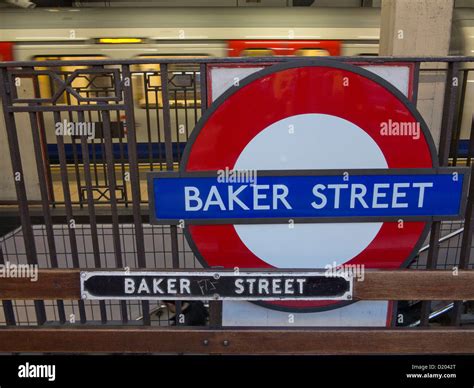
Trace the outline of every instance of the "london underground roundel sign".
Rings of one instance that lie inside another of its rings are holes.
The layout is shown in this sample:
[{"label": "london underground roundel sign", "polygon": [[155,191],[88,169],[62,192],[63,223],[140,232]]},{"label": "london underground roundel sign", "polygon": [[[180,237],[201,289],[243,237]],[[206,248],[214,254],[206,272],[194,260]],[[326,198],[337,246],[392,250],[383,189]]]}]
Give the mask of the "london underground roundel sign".
[{"label": "london underground roundel sign", "polygon": [[[462,212],[467,176],[466,169],[438,169],[435,147],[427,127],[420,115],[404,95],[383,79],[361,68],[331,61],[299,61],[272,66],[247,77],[218,98],[201,118],[189,141],[178,173],[152,173],[149,177],[152,222],[184,224],[189,243],[205,266],[231,268],[324,268],[328,265],[361,264],[368,268],[396,268],[406,265],[423,242],[432,220],[457,218]],[[313,311],[338,307],[347,302],[323,301],[279,301],[265,304],[269,307],[293,311]]]}]

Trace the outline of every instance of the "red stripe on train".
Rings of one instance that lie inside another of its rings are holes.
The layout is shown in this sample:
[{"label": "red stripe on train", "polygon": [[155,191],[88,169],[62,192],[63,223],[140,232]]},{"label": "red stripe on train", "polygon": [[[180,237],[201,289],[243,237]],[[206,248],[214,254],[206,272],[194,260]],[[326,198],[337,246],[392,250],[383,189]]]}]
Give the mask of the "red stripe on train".
[{"label": "red stripe on train", "polygon": [[315,49],[326,50],[330,56],[338,56],[341,52],[341,42],[333,40],[228,40],[229,57],[237,57],[242,56],[244,50],[254,50],[258,49],[263,50],[271,50],[273,55],[288,56],[297,55],[297,50],[308,49]]},{"label": "red stripe on train", "polygon": [[13,43],[11,42],[0,42],[0,61],[13,61]]}]

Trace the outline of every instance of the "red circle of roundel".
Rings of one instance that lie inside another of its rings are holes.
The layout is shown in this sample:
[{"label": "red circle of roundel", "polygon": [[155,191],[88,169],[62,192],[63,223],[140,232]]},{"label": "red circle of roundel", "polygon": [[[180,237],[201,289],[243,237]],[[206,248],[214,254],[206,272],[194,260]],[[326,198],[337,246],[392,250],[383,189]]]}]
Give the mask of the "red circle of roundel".
[{"label": "red circle of roundel", "polygon": [[[383,79],[359,67],[328,61],[298,61],[298,63],[289,63],[272,66],[248,77],[216,100],[199,122],[186,148],[181,166],[183,171],[206,171],[233,168],[241,152],[254,137],[271,124],[290,116],[311,113],[327,114],[342,118],[362,128],[376,143],[383,153],[389,168],[431,168],[437,166],[433,142],[424,121],[405,96]],[[206,266],[218,266],[226,268],[263,268],[271,266],[251,252],[240,239],[233,225],[192,225],[187,227],[187,236],[191,246]],[[376,237],[363,251],[347,262],[353,264],[364,264],[366,268],[398,268],[408,264],[409,260],[423,241],[429,227],[426,222],[405,222],[403,228],[399,228],[397,222],[384,222]],[[314,311],[339,307],[347,302],[314,301],[266,302],[266,307],[294,311]],[[423,131],[416,141],[407,136],[383,136],[380,132],[380,122],[419,122]],[[344,86],[344,79],[349,80],[350,86]]]}]

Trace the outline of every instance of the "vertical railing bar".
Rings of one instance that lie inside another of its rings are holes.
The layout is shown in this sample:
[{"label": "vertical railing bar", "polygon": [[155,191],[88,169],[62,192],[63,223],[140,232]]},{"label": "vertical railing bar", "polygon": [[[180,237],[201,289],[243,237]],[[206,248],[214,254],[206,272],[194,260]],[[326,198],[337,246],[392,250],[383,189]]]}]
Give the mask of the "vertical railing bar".
[{"label": "vertical railing bar", "polygon": [[[77,152],[76,143],[76,139],[74,135],[71,138],[71,147],[73,155],[74,167],[76,181],[76,185],[78,193],[79,204],[82,209],[83,207],[83,201],[82,194],[81,179],[78,162],[79,163]],[[73,112],[69,110],[68,114],[69,122],[73,123],[74,121]],[[69,93],[66,93],[66,99],[67,105],[70,106],[71,104],[71,97]]]},{"label": "vertical railing bar", "polygon": [[[443,104],[443,114],[438,155],[440,166],[447,166],[449,162],[450,143],[452,139],[452,134],[454,122],[454,116],[457,96],[456,92],[458,83],[452,81],[458,76],[459,63],[451,61],[448,65],[448,70],[446,76],[445,94]],[[428,252],[427,265],[427,269],[436,269],[439,250],[439,242],[441,231],[441,222],[437,221],[432,223],[430,239],[430,248]],[[429,326],[429,318],[431,307],[431,301],[423,301],[421,307],[420,326]]]},{"label": "vertical railing bar", "polygon": [[201,114],[204,114],[207,109],[207,67],[205,63],[201,63],[203,64],[200,64],[200,85],[201,107]]},{"label": "vertical railing bar", "polygon": [[179,162],[181,158],[180,156],[179,143],[179,112],[178,101],[177,97],[178,97],[176,88],[172,91],[174,92],[174,97],[175,107],[174,105],[175,119],[176,139],[176,160]]},{"label": "vertical railing bar", "polygon": [[[92,179],[90,167],[90,160],[88,144],[85,136],[81,136],[81,143],[83,159],[85,181],[86,185],[88,209],[91,234],[92,248],[93,246],[94,264],[95,268],[101,268],[100,251],[98,238],[98,234],[94,200],[92,186]],[[107,323],[107,314],[105,306],[105,301],[99,300],[99,306],[102,324]],[[80,121],[85,121],[84,112],[78,112],[78,117]]]},{"label": "vertical railing bar", "polygon": [[161,84],[162,90],[163,114],[163,118],[165,143],[165,147],[166,153],[165,152],[167,170],[172,171],[173,169],[173,160],[172,137],[171,130],[170,107],[169,103],[168,80],[168,73],[167,64],[161,64],[160,67]]},{"label": "vertical railing bar", "polygon": [[[46,180],[48,191],[48,198],[54,206],[55,200],[54,189],[48,152],[47,147],[47,139],[45,131],[45,127],[44,116],[43,112],[38,112],[38,119],[40,132],[40,145],[43,157],[44,169],[46,173]],[[33,82],[35,97],[40,98],[40,91],[38,79],[37,75],[33,80]]]},{"label": "vertical railing bar", "polygon": [[[185,125],[185,133],[186,143],[189,137],[188,124],[189,124],[188,115],[188,90],[185,86],[184,89],[184,105]],[[178,137],[178,148],[180,145],[180,140]]]},{"label": "vertical railing bar", "polygon": [[[106,147],[105,143],[106,141],[103,135],[102,138],[102,156],[104,172],[104,184],[105,186],[109,186],[108,180],[113,178],[109,177],[108,170],[108,168],[106,160]],[[101,120],[101,116],[103,120],[103,118],[101,114],[101,112],[97,111],[97,116],[99,121]],[[99,91],[95,94],[99,97],[100,97],[100,93]],[[109,114],[109,124],[110,122],[110,112]],[[114,169],[114,178],[115,176],[115,167]],[[110,124],[109,126],[109,132],[110,130]],[[112,156],[113,154],[113,148],[112,150]],[[115,183],[115,177],[114,179],[114,185]]]},{"label": "vertical railing bar", "polygon": [[[112,215],[113,242],[116,265],[119,269],[124,267],[120,238],[119,219],[118,214],[116,194],[116,182],[114,160],[110,121],[110,112],[105,110],[101,111],[103,125],[103,129],[105,153],[105,159],[107,167],[108,182],[108,186],[110,194],[110,203]],[[128,318],[127,305],[126,301],[122,300],[120,302],[122,318],[122,323],[128,323]]]},{"label": "vertical railing bar", "polygon": [[[56,84],[55,83],[53,80],[54,79],[49,78],[49,74],[48,76],[48,82],[49,92],[49,96],[51,96],[55,95],[56,90],[55,89]],[[58,72],[58,77],[61,78],[61,75],[59,71]]]},{"label": "vertical railing bar", "polygon": [[[16,326],[16,322],[14,309],[13,308],[13,304],[11,300],[3,300],[2,303],[5,319],[6,325],[11,326]],[[5,265],[5,262],[2,248],[0,245],[0,265]]]},{"label": "vertical railing bar", "polygon": [[209,304],[209,327],[212,329],[218,329],[222,327],[222,310],[223,306],[222,301],[210,301]]},{"label": "vertical railing bar", "polygon": [[453,165],[456,166],[457,164],[458,153],[459,147],[459,143],[462,125],[462,118],[464,111],[465,97],[467,85],[469,70],[465,70],[462,72],[463,76],[462,84],[461,88],[458,113],[456,114],[454,127],[456,132],[453,132],[454,137],[451,146],[451,154],[453,157]]},{"label": "vertical railing bar", "polygon": [[82,195],[82,191],[81,178],[79,167],[79,160],[77,152],[77,147],[76,140],[75,136],[71,136],[71,145],[73,156],[74,168],[76,179],[76,185],[78,193],[78,198],[80,207],[83,208],[84,203]]},{"label": "vertical railing bar", "polygon": [[474,156],[474,134],[473,136],[474,128],[474,113],[473,116],[471,118],[471,134],[469,142],[468,152],[466,160],[466,165],[469,166],[472,164],[472,159]]},{"label": "vertical railing bar", "polygon": [[418,100],[419,88],[420,68],[420,62],[419,64],[418,62],[414,64],[413,79],[413,86],[411,100],[416,107]]},{"label": "vertical railing bar", "polygon": [[[67,226],[71,250],[72,260],[74,268],[80,268],[79,257],[75,229],[71,223],[74,219],[72,207],[67,166],[64,141],[63,136],[57,135],[58,154],[60,163],[61,177],[64,194],[64,199],[67,222]],[[85,306],[83,300],[79,300],[78,302],[80,318],[81,323],[86,323],[86,318]],[[61,120],[60,112],[56,111],[54,113],[54,122],[60,122]]]},{"label": "vertical railing bar", "polygon": [[450,144],[452,140],[452,134],[454,125],[457,95],[458,82],[453,81],[459,78],[459,62],[449,62],[446,80],[446,87],[443,108],[443,117],[441,129],[439,151],[439,162],[440,166],[447,166],[449,161]]},{"label": "vertical railing bar", "polygon": [[[149,79],[146,70],[143,75],[145,100],[145,109],[147,128],[148,145],[148,149],[149,165],[152,172],[153,170],[153,162],[152,151],[151,126],[151,122],[149,108],[149,99],[148,94],[149,90],[148,87]],[[156,97],[155,102],[157,108],[159,103]]]},{"label": "vertical railing bar", "polygon": [[[210,300],[209,303],[209,327],[212,329],[217,329],[222,327],[222,318],[223,302],[221,301]],[[211,268],[218,270],[222,269],[223,268],[218,266],[214,266]]]},{"label": "vertical railing bar", "polygon": [[[18,173],[21,179],[14,179],[15,186],[18,202],[20,217],[28,264],[33,265],[37,265],[37,255],[33,230],[30,219],[29,210],[20,150],[17,134],[17,128],[15,120],[14,113],[8,111],[8,108],[11,104],[10,91],[7,92],[6,83],[7,85],[7,69],[3,67],[0,71],[0,99],[2,103],[4,118],[9,146],[13,173],[13,176]],[[34,302],[37,321],[38,325],[43,325],[46,321],[46,314],[44,302],[36,299]]]},{"label": "vertical railing bar", "polygon": [[[99,140],[100,140],[100,146],[102,163],[102,170],[104,181],[104,187],[106,187],[110,184],[108,182],[109,178],[107,172],[107,168],[105,158],[105,154],[106,152],[105,147],[105,143],[104,134],[105,130],[102,126],[103,131],[102,135]],[[100,115],[100,114],[97,110],[97,120],[99,121],[101,120]]]},{"label": "vertical railing bar", "polygon": [[[164,226],[160,226],[161,242],[162,242],[164,257],[164,267],[167,268],[166,256],[166,252],[164,247],[166,247],[166,240],[164,230],[165,227]],[[156,240],[152,239],[153,245],[153,251],[156,253],[155,245],[155,241]],[[155,267],[157,266],[157,262],[156,255],[157,254],[154,254],[154,259]],[[156,226],[152,226],[152,233],[153,231]]]},{"label": "vertical railing bar", "polygon": [[[471,167],[471,178],[467,202],[464,225],[464,229],[462,237],[460,254],[459,269],[468,269],[469,265],[472,245],[472,240],[474,232],[474,179],[472,178],[474,173],[474,166],[469,157],[468,163]],[[463,306],[463,301],[454,301],[452,313],[452,324],[458,326],[460,325]],[[471,134],[469,150],[474,150],[474,115],[471,124]]]},{"label": "vertical railing bar", "polygon": [[[439,250],[439,246],[440,232],[441,222],[437,221],[432,224],[429,244],[430,246],[428,253],[426,269],[435,269],[436,267]],[[431,309],[431,301],[422,301],[421,308],[420,326],[427,326],[429,323],[429,317]]]},{"label": "vertical railing bar", "polygon": [[[130,177],[130,182],[132,193],[132,207],[134,223],[135,239],[137,254],[137,263],[140,268],[146,268],[144,236],[141,214],[141,209],[140,205],[141,199],[139,170],[137,152],[136,127],[133,105],[133,93],[130,68],[128,65],[122,65],[122,77],[129,80],[129,86],[123,85],[124,95],[125,112],[127,127],[127,139]],[[150,325],[149,301],[142,301],[143,317],[143,321],[144,325]]]},{"label": "vertical railing bar", "polygon": [[[71,244],[71,249],[73,265],[75,268],[79,268],[80,266],[78,255],[76,239],[75,232],[74,228],[70,228],[70,222],[74,219],[73,214],[72,208],[68,174],[67,165],[67,161],[65,152],[65,148],[64,139],[62,135],[57,135],[58,151],[60,166],[62,183],[63,189],[66,214],[67,218],[69,235]],[[60,112],[53,112],[55,124],[56,123],[61,121]]]},{"label": "vertical railing bar", "polygon": [[[92,138],[91,142],[92,158],[92,163],[94,170],[94,174],[95,186],[99,186],[98,169],[97,164],[98,166],[96,152],[96,145],[95,138]],[[88,111],[88,118],[89,122],[93,122],[93,120],[92,111]],[[86,91],[86,97],[89,99],[90,95],[89,91]],[[88,100],[87,105],[90,105],[90,102]]]},{"label": "vertical railing bar", "polygon": [[[53,223],[49,206],[49,200],[48,191],[45,180],[39,178],[39,185],[42,201],[42,210],[46,231],[49,254],[52,268],[58,268],[58,263],[56,246],[54,236]],[[37,173],[39,177],[45,176],[43,157],[41,150],[39,130],[37,123],[37,115],[30,111],[29,116],[31,129],[32,133],[37,170]],[[58,314],[60,323],[65,324],[66,320],[64,305],[63,300],[57,300]]]},{"label": "vertical railing bar", "polygon": [[[164,128],[166,165],[168,171],[173,171],[173,160],[172,137],[169,97],[168,84],[168,69],[167,64],[162,63],[160,66],[160,71],[162,91],[163,111],[163,124]],[[177,231],[176,225],[170,225],[170,233],[172,253],[172,264],[175,269],[179,268],[179,253]],[[178,300],[176,303],[176,324],[179,325],[181,310],[181,304]]]},{"label": "vertical railing bar", "polygon": [[[148,96],[149,91],[148,88],[148,75],[145,70],[143,73],[143,91],[145,95],[145,104],[146,130],[148,138],[148,163],[152,172],[153,170],[153,158],[149,155],[153,155],[150,149],[151,145],[151,129],[150,108],[150,104]],[[155,100],[155,106],[158,107],[158,97]],[[158,122],[158,113],[156,119]],[[156,91],[155,94],[156,97]]]},{"label": "vertical railing bar", "polygon": [[[161,172],[163,169],[163,160],[162,143],[163,143],[161,134],[160,113],[160,108],[158,103],[156,104],[155,105],[155,110],[157,127],[158,143],[158,154],[159,168]],[[159,92],[157,88],[154,89],[155,101],[158,101]]]},{"label": "vertical railing bar", "polygon": [[123,197],[124,201],[126,207],[128,207],[128,200],[127,185],[127,181],[125,178],[126,171],[125,166],[125,162],[124,147],[123,138],[121,130],[121,124],[120,111],[116,111],[117,127],[119,142],[120,159],[121,173],[122,173],[121,180],[123,186],[124,198]]},{"label": "vertical railing bar", "polygon": [[196,124],[198,120],[197,119],[198,115],[197,110],[198,110],[197,97],[197,85],[196,81],[197,77],[197,71],[196,69],[193,73],[193,97],[194,101],[193,105],[194,115],[194,124]]}]

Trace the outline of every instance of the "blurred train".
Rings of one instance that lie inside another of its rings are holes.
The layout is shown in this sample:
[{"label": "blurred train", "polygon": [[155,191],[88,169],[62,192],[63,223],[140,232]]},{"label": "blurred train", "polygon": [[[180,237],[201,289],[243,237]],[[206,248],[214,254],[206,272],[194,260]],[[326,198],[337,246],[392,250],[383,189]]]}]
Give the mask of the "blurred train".
[{"label": "blurred train", "polygon": [[[112,8],[102,9],[70,8],[25,10],[19,9],[3,9],[0,13],[0,60],[38,60],[99,59],[211,57],[266,56],[378,56],[380,24],[380,10],[372,8],[349,9],[335,8],[296,7],[292,8]],[[135,111],[140,158],[144,160],[155,159],[161,154],[164,135],[159,111],[162,107],[162,98],[159,92],[159,65],[150,64],[133,66]],[[169,65],[170,74],[189,75],[188,80],[182,77],[179,85],[170,87],[170,105],[173,112],[171,119],[175,152],[180,153],[190,131],[199,117],[199,68],[188,65]],[[455,9],[450,55],[471,55],[474,51],[474,9]],[[474,75],[467,78],[462,119],[459,126],[461,142],[460,153],[465,152],[470,131],[473,108],[469,102],[474,101]],[[53,116],[45,118],[46,137],[51,161],[56,159],[57,152]],[[41,76],[38,93],[43,97],[52,96],[56,85],[46,76]],[[117,148],[124,133],[120,116],[113,118],[114,141]],[[75,79],[75,87],[93,88],[87,80]],[[57,70],[69,72],[76,68],[71,66],[64,66]],[[100,122],[100,118],[90,115],[88,120]],[[65,100],[61,103],[75,103]]]}]

